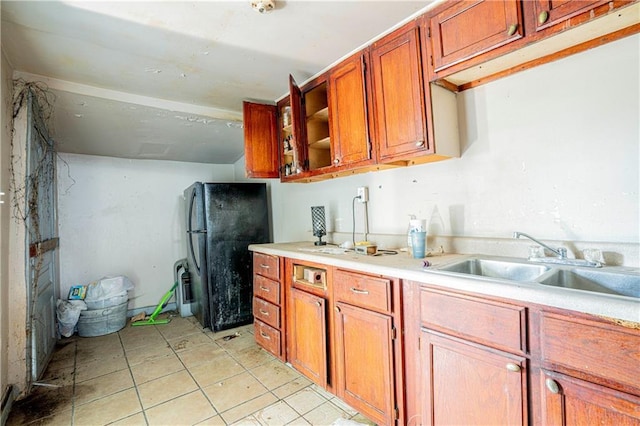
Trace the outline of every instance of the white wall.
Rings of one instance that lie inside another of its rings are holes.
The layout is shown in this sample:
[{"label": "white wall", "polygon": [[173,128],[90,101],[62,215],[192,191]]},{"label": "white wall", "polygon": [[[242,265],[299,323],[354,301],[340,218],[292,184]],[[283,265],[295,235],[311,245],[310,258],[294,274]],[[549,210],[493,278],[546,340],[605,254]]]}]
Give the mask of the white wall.
[{"label": "white wall", "polygon": [[88,283],[107,275],[127,275],[137,288],[128,294],[130,298],[129,309],[155,306],[163,295],[173,285],[173,264],[186,256],[186,241],[184,234],[183,190],[196,181],[233,181],[233,166],[200,164],[165,161],[124,159],[71,154],[61,154],[58,164],[58,199],[60,246],[61,296],[66,295],[71,285]]},{"label": "white wall", "polygon": [[[371,234],[404,234],[409,213],[428,219],[430,235],[510,238],[516,229],[543,239],[581,241],[639,243],[639,119],[640,36],[636,35],[460,93],[458,99],[462,146],[462,158],[424,165],[366,174],[309,184],[284,184],[270,180],[276,241],[312,240],[310,205],[325,205],[329,216],[328,227],[335,232],[351,233],[351,202],[358,186],[368,186],[370,191],[369,221]],[[236,176],[243,164],[236,164]],[[363,229],[359,217],[357,229]]]}]

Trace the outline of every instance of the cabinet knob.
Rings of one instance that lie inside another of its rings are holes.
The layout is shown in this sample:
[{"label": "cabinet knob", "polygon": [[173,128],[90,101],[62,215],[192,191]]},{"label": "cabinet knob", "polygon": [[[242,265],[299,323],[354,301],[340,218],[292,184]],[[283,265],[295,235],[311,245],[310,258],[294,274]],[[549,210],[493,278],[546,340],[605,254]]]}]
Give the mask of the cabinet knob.
[{"label": "cabinet knob", "polygon": [[321,305],[323,304],[319,301],[316,301],[315,304],[319,307],[323,306]]},{"label": "cabinet knob", "polygon": [[340,159],[339,158],[335,158],[333,162],[335,163],[333,164],[337,164],[336,165],[340,163]]},{"label": "cabinet knob", "polygon": [[421,147],[425,145],[423,144],[425,144],[423,140],[418,140],[420,141],[416,141],[415,146],[417,147]]},{"label": "cabinet knob", "polygon": [[545,23],[548,19],[549,17],[549,15],[548,11],[541,11],[538,17],[538,23],[541,25]]},{"label": "cabinet knob", "polygon": [[553,379],[549,378],[547,378],[545,382],[546,386],[551,393],[557,394],[560,392],[560,388],[558,383]]},{"label": "cabinet knob", "polygon": [[335,306],[335,308],[334,308],[336,312],[336,313],[340,313],[341,311],[340,307],[339,306]]},{"label": "cabinet knob", "polygon": [[508,29],[508,36],[511,36],[515,34],[517,30],[518,26],[518,24],[511,24]]},{"label": "cabinet knob", "polygon": [[507,363],[506,366],[507,370],[514,372],[519,372],[521,371],[521,367],[518,364],[514,363]]}]

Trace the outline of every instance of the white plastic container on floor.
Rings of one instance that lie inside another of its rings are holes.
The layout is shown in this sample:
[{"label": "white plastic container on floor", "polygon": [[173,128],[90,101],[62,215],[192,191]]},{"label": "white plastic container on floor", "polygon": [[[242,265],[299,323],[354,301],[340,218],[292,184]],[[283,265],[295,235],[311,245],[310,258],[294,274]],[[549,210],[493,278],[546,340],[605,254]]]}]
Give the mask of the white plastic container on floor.
[{"label": "white plastic container on floor", "polygon": [[77,325],[78,335],[82,337],[91,337],[104,335],[119,331],[126,326],[127,318],[127,311],[128,299],[125,302],[115,306],[101,309],[86,310],[81,312]]},{"label": "white plastic container on floor", "polygon": [[128,294],[126,290],[119,294],[104,299],[96,300],[85,300],[86,305],[89,310],[103,309],[119,305],[128,301]]}]

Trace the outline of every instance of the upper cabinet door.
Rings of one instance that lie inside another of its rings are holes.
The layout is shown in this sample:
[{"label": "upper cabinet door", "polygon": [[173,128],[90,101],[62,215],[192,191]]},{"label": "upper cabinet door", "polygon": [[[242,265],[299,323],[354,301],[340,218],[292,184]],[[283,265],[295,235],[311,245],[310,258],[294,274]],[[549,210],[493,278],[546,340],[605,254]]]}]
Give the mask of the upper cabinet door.
[{"label": "upper cabinet door", "polygon": [[247,102],[243,102],[243,112],[245,152],[246,176],[250,178],[279,178],[279,167],[278,138],[276,112],[276,106]]},{"label": "upper cabinet door", "polygon": [[520,1],[516,0],[493,1],[489,0],[464,0],[456,3],[431,18],[429,30],[432,41],[432,65],[435,73],[448,67],[523,37],[522,14],[520,8]]},{"label": "upper cabinet door", "polygon": [[561,21],[583,12],[600,4],[608,3],[608,0],[534,0],[536,31],[546,28]]},{"label": "upper cabinet door", "polygon": [[367,112],[367,94],[365,82],[365,61],[364,54],[360,53],[346,60],[330,71],[329,80],[329,120],[331,127],[331,142],[333,150],[333,165],[338,166],[348,165],[373,159],[370,145]]},{"label": "upper cabinet door", "polygon": [[294,152],[294,156],[292,174],[297,174],[306,170],[305,163],[307,156],[307,152],[306,147],[307,141],[305,129],[305,114],[302,105],[302,93],[294,78],[290,74],[289,79],[291,110],[292,140],[291,147]]},{"label": "upper cabinet door", "polygon": [[414,22],[410,23],[373,44],[371,50],[371,63],[373,83],[374,111],[376,126],[375,136],[379,151],[379,156],[382,161],[414,152],[428,150],[425,113],[425,101],[423,95],[423,81],[418,30]]}]

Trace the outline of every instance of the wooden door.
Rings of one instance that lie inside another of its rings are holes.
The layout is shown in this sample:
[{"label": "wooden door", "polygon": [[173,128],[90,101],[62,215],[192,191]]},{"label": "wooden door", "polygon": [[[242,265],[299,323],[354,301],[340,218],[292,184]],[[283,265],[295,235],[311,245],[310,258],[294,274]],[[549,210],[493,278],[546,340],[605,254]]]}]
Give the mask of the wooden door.
[{"label": "wooden door", "polygon": [[378,145],[380,160],[389,160],[401,155],[429,149],[429,144],[427,139],[423,82],[418,31],[413,22],[377,42],[371,47],[371,62],[373,82],[374,114],[376,121],[375,143]]},{"label": "wooden door", "polygon": [[28,113],[27,175],[25,183],[26,191],[26,217],[25,224],[29,243],[28,250],[28,316],[27,321],[30,339],[27,351],[27,368],[33,381],[37,381],[45,371],[54,348],[57,338],[55,317],[58,282],[58,249],[56,189],[56,154],[54,150],[54,142],[50,137],[35,95],[30,94]]},{"label": "wooden door", "polygon": [[329,120],[331,127],[331,141],[333,157],[332,161],[335,166],[344,166],[372,159],[372,154],[369,134],[367,112],[367,93],[365,83],[365,59],[363,53],[354,56],[332,69],[329,76]]},{"label": "wooden door", "polygon": [[608,2],[608,0],[535,0],[534,3],[536,30],[541,30],[585,11],[589,9]]},{"label": "wooden door", "polygon": [[456,3],[450,7],[431,18],[429,30],[432,41],[432,51],[433,67],[435,72],[523,37],[522,13],[520,7],[520,1],[516,0],[493,1],[489,0],[465,0]]},{"label": "wooden door", "polygon": [[338,377],[338,393],[344,401],[379,424],[393,424],[395,417],[394,361],[392,336],[393,330],[392,317],[341,303],[336,303],[335,325],[336,329],[336,351],[337,363],[340,373]]},{"label": "wooden door", "polygon": [[525,358],[490,349],[480,345],[473,344],[422,328],[421,334],[421,380],[423,388],[422,414],[423,424],[428,425],[458,424],[471,425],[527,425],[527,402]]},{"label": "wooden door", "polygon": [[291,288],[291,303],[288,308],[290,312],[289,335],[290,343],[289,360],[296,369],[304,374],[317,384],[325,388],[327,384],[327,344],[325,303],[324,299],[294,288]]},{"label": "wooden door", "polygon": [[640,398],[632,395],[610,389],[605,387],[557,373],[541,371],[539,384],[542,394],[541,398],[542,406],[542,421],[547,425],[599,425],[636,426],[640,425]]},{"label": "wooden door", "polygon": [[277,111],[275,106],[248,102],[243,102],[243,110],[245,158],[246,176],[250,178],[275,178],[279,177],[279,158],[277,122]]}]

